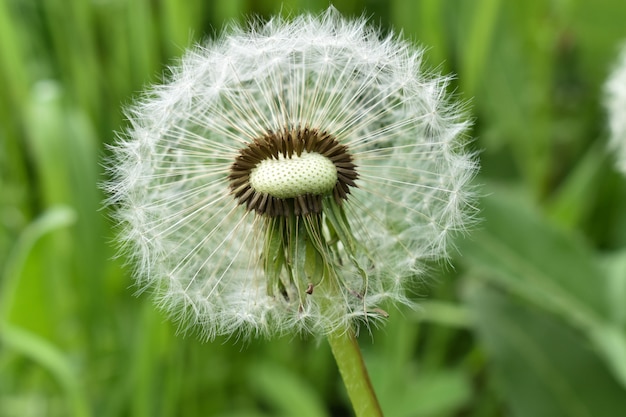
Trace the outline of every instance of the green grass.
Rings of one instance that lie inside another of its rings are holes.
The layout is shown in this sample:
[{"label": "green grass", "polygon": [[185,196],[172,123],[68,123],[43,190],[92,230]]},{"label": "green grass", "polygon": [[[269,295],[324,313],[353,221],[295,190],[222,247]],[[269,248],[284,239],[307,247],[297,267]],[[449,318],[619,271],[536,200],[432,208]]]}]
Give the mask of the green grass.
[{"label": "green grass", "polygon": [[[626,398],[626,179],[613,171],[611,155],[605,151],[607,129],[602,104],[602,86],[625,36],[626,3],[619,0],[586,1],[400,0],[385,2],[334,1],[335,6],[346,15],[364,15],[428,47],[426,58],[430,67],[458,74],[453,87],[461,100],[470,100],[476,149],[481,150],[482,222],[466,239],[459,239],[453,268],[436,265],[431,279],[417,291],[424,300],[422,311],[394,311],[384,328],[360,336],[366,360],[386,416],[531,416],[624,416]],[[1,0],[0,11],[0,222],[0,416],[154,417],[177,416],[347,416],[349,404],[327,345],[313,340],[293,338],[245,343],[222,340],[202,344],[192,336],[183,337],[153,306],[148,297],[134,297],[129,271],[114,255],[112,224],[108,221],[97,184],[106,177],[100,164],[116,134],[126,126],[121,111],[148,83],[157,82],[185,48],[220,31],[226,23],[250,15],[323,10],[328,1],[163,1]]]}]

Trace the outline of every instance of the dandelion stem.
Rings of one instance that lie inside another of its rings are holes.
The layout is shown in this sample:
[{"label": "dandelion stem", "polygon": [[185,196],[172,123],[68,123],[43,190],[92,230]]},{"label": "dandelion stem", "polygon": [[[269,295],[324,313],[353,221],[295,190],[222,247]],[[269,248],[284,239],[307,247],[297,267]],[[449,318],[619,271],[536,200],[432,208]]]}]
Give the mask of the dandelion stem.
[{"label": "dandelion stem", "polygon": [[353,329],[339,330],[328,335],[328,340],[350,399],[354,410],[357,417],[382,417],[383,414],[373,388]]}]

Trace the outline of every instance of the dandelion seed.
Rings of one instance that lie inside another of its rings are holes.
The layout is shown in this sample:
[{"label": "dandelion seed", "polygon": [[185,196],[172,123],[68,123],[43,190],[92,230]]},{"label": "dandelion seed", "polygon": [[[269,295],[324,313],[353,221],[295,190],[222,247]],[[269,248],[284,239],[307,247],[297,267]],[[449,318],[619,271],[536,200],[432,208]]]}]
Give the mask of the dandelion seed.
[{"label": "dandelion seed", "polygon": [[615,68],[605,84],[605,102],[608,113],[608,117],[610,132],[610,140],[609,145],[610,149],[616,152],[616,163],[618,168],[622,173],[626,174],[626,47],[625,45]]},{"label": "dandelion seed", "polygon": [[114,148],[111,168],[113,178],[108,186],[120,225],[124,250],[135,260],[137,285],[153,290],[160,306],[185,326],[198,329],[206,339],[221,335],[268,335],[296,332],[324,334],[388,317],[381,305],[386,302],[410,303],[405,294],[406,286],[422,272],[425,260],[445,257],[449,235],[462,229],[472,215],[470,182],[476,168],[474,157],[462,147],[467,124],[459,106],[444,99],[449,79],[426,72],[421,67],[422,51],[393,35],[384,36],[361,19],[347,21],[332,8],[319,16],[305,15],[289,20],[278,18],[246,28],[236,27],[207,45],[188,51],[165,85],[157,86],[127,112],[132,125]]}]

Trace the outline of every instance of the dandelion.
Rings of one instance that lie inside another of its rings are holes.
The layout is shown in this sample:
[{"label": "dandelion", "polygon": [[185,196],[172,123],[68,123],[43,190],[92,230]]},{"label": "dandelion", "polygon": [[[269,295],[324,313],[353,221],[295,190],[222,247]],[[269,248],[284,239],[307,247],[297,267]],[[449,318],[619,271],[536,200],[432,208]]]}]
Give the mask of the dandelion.
[{"label": "dandelion", "polygon": [[294,331],[321,334],[382,318],[384,301],[407,303],[405,285],[422,272],[424,260],[444,257],[450,233],[463,228],[468,216],[469,181],[475,170],[475,161],[461,145],[467,125],[458,107],[444,99],[448,79],[425,73],[421,66],[422,51],[391,35],[384,37],[361,20],[347,21],[332,8],[320,16],[303,15],[289,21],[278,18],[245,29],[236,28],[208,45],[188,52],[167,84],[155,87],[127,113],[132,126],[115,147],[110,167],[114,178],[109,184],[125,250],[136,261],[134,274],[140,288],[152,288],[160,306],[184,324],[198,329],[209,339],[219,335],[269,335]]},{"label": "dandelion", "polygon": [[609,147],[617,153],[616,160],[618,169],[626,175],[626,46],[625,46],[614,70],[608,79],[605,85],[605,102],[608,113],[610,133],[610,138]]},{"label": "dandelion", "polygon": [[[332,8],[319,16],[304,15],[291,19],[275,18],[246,28],[234,27],[217,39],[186,54],[165,85],[155,87],[127,113],[132,126],[114,148],[110,168],[114,177],[108,185],[120,224],[124,250],[133,258],[138,286],[153,291],[158,303],[186,328],[197,329],[207,340],[219,335],[242,337],[297,333],[329,336],[336,357],[342,356],[333,340],[386,317],[385,303],[410,303],[405,288],[423,272],[425,261],[445,257],[450,235],[464,227],[471,214],[471,188],[467,186],[476,169],[475,159],[463,147],[467,124],[459,107],[445,99],[449,79],[422,70],[423,51],[393,35],[384,36],[363,19],[345,20]],[[347,353],[348,361],[361,357]]]}]

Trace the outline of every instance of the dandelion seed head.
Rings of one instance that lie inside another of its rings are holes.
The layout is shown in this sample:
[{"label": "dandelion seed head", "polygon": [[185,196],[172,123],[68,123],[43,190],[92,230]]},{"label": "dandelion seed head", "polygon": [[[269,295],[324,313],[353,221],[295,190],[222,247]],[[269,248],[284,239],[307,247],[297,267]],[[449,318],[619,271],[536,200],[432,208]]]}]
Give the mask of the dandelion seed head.
[{"label": "dandelion seed head", "polygon": [[324,334],[352,326],[377,324],[387,317],[381,306],[387,302],[411,304],[405,287],[423,275],[425,260],[446,258],[451,235],[463,230],[472,217],[473,191],[469,184],[477,168],[474,156],[464,149],[468,124],[460,106],[446,98],[448,79],[422,69],[422,50],[392,34],[383,36],[364,19],[347,20],[332,8],[321,14],[253,22],[249,27],[235,26],[213,41],[188,51],[163,85],[155,86],[127,111],[131,126],[119,139],[108,167],[112,178],[106,186],[119,223],[121,247],[135,265],[134,275],[140,290],[151,289],[158,305],[180,323],[182,331],[194,329],[206,340],[221,335],[249,337],[289,333]]}]

